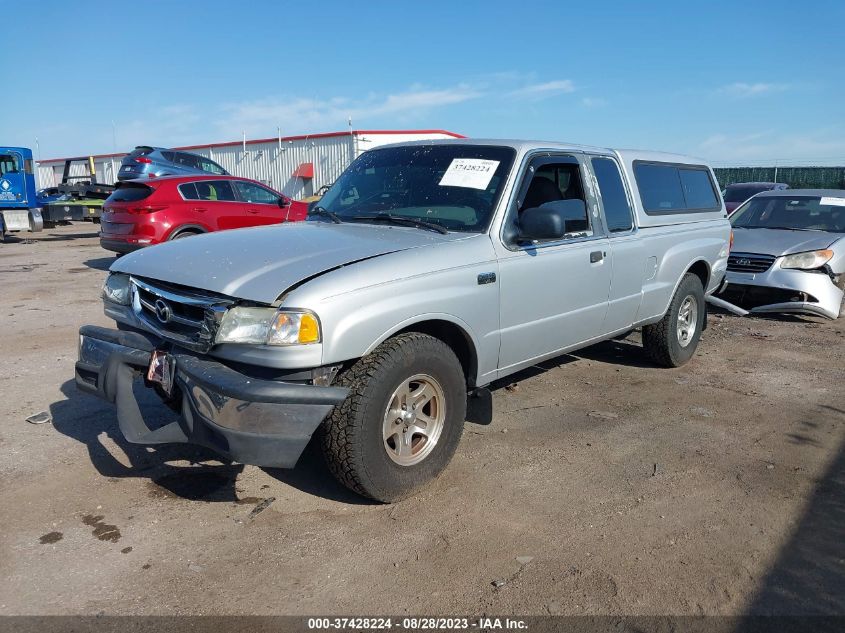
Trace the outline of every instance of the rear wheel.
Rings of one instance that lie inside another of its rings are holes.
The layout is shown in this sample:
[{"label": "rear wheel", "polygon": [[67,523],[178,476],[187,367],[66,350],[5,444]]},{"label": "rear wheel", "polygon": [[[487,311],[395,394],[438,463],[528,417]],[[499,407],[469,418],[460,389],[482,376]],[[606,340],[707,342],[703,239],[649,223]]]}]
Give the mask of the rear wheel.
[{"label": "rear wheel", "polygon": [[686,273],[679,285],[664,317],[657,323],[643,327],[642,338],[645,352],[655,363],[667,367],[678,367],[686,363],[695,353],[706,318],[706,305],[701,280],[695,274]]},{"label": "rear wheel", "polygon": [[386,341],[340,376],[339,384],[350,389],[349,396],[322,425],[320,431],[321,446],[329,469],[340,482],[359,494],[383,502],[392,502],[408,496],[438,476],[448,465],[459,442],[466,414],[466,382],[461,365],[454,353],[443,341],[423,333],[406,333]]}]

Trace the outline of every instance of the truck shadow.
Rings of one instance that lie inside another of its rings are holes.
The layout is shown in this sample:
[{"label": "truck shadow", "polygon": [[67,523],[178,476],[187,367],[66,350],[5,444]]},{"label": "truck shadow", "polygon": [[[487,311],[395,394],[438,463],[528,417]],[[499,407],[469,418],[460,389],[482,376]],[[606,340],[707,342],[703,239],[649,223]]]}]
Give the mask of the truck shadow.
[{"label": "truck shadow", "polygon": [[112,256],[89,259],[83,262],[84,265],[90,268],[101,271],[108,271],[111,265],[116,261],[116,257]]},{"label": "truck shadow", "polygon": [[[739,626],[738,631],[753,630],[755,616],[839,616],[829,622],[819,620],[816,630],[841,630],[841,617],[845,610],[845,566],[843,560],[845,537],[845,446],[844,442],[823,476],[819,478],[816,488],[796,528],[763,580],[757,593],[747,609],[747,626]],[[820,407],[830,410],[844,422],[843,415],[833,407]]]},{"label": "truck shadow", "polygon": [[576,360],[581,359],[622,366],[637,368],[656,368],[660,367],[648,358],[640,344],[624,339],[613,339],[570,353]]},{"label": "truck shadow", "polygon": [[[149,479],[152,485],[151,492],[155,493],[157,488],[161,496],[175,496],[191,500],[214,501],[237,501],[235,481],[243,466],[219,462],[220,458],[210,451],[197,447],[175,444],[150,447],[127,443],[119,429],[114,406],[78,392],[72,379],[62,385],[61,390],[67,399],[52,404],[50,408],[54,429],[86,446],[91,462],[101,475],[112,478],[140,477]],[[122,452],[128,465],[118,458],[106,444],[105,437]],[[188,461],[188,466],[174,466],[171,461]],[[217,461],[220,465],[206,464]],[[144,403],[155,407],[156,403]]]},{"label": "truck shadow", "polygon": [[[242,503],[250,501],[239,496],[237,479],[245,466],[229,462],[210,450],[186,444],[168,444],[152,446],[133,444],[126,441],[119,428],[114,406],[89,395],[78,392],[72,379],[62,385],[61,390],[66,399],[50,404],[54,428],[59,432],[83,444],[87,449],[89,458],[99,474],[111,478],[142,478],[148,480],[149,491],[152,496],[164,498],[179,498],[192,501]],[[274,478],[292,487],[313,495],[345,503],[371,503],[338,484],[322,463],[321,457],[311,445],[313,441],[293,470],[264,469]],[[174,415],[151,392],[139,402],[146,411],[161,417]],[[113,444],[126,457],[120,460],[113,447],[106,444]],[[176,465],[170,462],[188,462],[188,465]]]},{"label": "truck shadow", "polygon": [[291,487],[311,495],[350,505],[383,505],[378,502],[363,497],[351,491],[339,483],[329,471],[325,464],[316,438],[312,438],[296,465],[294,469],[262,468],[266,473],[281,482]]}]

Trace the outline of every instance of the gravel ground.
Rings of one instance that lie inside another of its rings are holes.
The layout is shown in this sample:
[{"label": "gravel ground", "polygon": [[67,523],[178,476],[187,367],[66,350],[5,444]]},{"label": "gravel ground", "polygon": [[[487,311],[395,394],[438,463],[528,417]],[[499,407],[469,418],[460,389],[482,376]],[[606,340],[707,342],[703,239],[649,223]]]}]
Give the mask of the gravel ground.
[{"label": "gravel ground", "polygon": [[[291,472],[220,463],[212,454],[185,447],[146,448],[127,444],[118,432],[113,407],[75,391],[72,381],[79,325],[106,324],[98,293],[111,257],[99,247],[93,225],[76,224],[0,245],[0,450],[0,614],[562,614],[653,614],[845,613],[845,323],[792,317],[761,319],[712,314],[695,359],[679,370],[657,369],[645,360],[634,333],[626,340],[604,343],[524,372],[493,388],[494,415],[490,425],[467,424],[457,455],[446,473],[418,496],[391,506],[367,503],[334,483],[312,449]],[[25,420],[38,412],[49,412],[53,422],[37,425]]]}]

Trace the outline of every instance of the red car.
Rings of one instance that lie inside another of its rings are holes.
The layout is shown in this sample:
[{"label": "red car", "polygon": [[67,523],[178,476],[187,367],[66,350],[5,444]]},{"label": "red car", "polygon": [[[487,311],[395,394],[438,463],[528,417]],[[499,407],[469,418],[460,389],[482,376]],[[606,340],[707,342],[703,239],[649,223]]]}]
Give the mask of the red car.
[{"label": "red car", "polygon": [[307,204],[295,201],[256,181],[231,176],[197,174],[190,176],[175,176],[120,182],[110,197],[105,201],[101,218],[100,244],[103,248],[119,253],[125,253],[162,242],[214,231],[302,220],[307,216]]}]

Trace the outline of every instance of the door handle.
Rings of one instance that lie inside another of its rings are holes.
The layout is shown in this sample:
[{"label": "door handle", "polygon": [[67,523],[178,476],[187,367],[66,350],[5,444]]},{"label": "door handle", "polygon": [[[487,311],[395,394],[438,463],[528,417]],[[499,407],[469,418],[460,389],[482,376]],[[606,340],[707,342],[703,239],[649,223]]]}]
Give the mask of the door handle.
[{"label": "door handle", "polygon": [[191,210],[198,212],[205,212],[207,209],[204,207],[195,207]]},{"label": "door handle", "polygon": [[602,261],[604,257],[604,253],[601,251],[594,251],[590,253],[590,263],[596,263]]},{"label": "door handle", "polygon": [[259,214],[259,211],[255,209],[247,209],[247,213],[252,214]]}]

